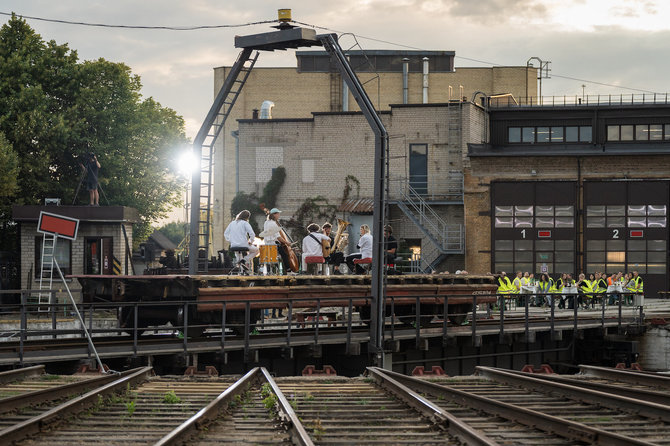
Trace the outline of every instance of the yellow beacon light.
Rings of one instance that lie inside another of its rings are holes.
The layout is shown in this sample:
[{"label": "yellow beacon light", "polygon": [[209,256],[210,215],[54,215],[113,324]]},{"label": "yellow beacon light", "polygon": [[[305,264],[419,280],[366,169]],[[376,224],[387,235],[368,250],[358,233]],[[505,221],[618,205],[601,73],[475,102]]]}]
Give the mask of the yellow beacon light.
[{"label": "yellow beacon light", "polygon": [[278,12],[278,21],[283,23],[292,21],[291,20],[291,9],[279,9]]}]

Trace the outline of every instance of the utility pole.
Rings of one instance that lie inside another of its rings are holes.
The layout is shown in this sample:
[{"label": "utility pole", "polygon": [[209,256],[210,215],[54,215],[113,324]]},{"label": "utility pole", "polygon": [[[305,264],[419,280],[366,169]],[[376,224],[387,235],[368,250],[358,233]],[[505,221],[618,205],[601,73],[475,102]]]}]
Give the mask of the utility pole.
[{"label": "utility pole", "polygon": [[538,103],[540,104],[543,102],[542,97],[542,78],[550,79],[549,71],[551,71],[550,67],[551,61],[544,61],[538,57],[534,56],[529,58],[527,62],[527,68],[535,68],[532,61],[536,61],[539,63],[538,72],[537,78],[539,82],[539,98]]}]

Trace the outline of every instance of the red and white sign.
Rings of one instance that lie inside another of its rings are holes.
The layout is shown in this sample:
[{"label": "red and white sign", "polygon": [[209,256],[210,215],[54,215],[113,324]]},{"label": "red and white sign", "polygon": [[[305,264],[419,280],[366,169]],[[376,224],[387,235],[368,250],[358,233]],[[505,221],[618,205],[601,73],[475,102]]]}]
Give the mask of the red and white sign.
[{"label": "red and white sign", "polygon": [[551,236],[551,231],[547,230],[540,230],[542,231],[538,231],[538,238],[550,238]]},{"label": "red and white sign", "polygon": [[631,230],[630,233],[630,237],[633,238],[639,238],[643,237],[643,230]]},{"label": "red and white sign", "polygon": [[77,219],[49,213],[42,211],[40,214],[37,232],[45,234],[52,234],[64,238],[72,240],[76,239],[79,224],[79,220]]}]

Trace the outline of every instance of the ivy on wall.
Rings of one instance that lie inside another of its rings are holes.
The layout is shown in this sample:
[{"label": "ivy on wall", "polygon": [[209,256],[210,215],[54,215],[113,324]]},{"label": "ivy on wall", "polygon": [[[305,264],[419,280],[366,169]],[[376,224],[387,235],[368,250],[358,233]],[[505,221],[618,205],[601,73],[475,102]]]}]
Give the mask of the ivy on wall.
[{"label": "ivy on wall", "polygon": [[260,198],[254,193],[239,192],[234,198],[231,203],[231,217],[235,217],[240,212],[246,209],[251,213],[250,224],[257,235],[262,229],[259,228],[257,221],[265,219],[265,212],[259,207],[262,202],[268,210],[276,206],[277,197],[284,183],[286,176],[286,169],[282,166],[273,169],[271,178],[265,186],[261,197]]},{"label": "ivy on wall", "polygon": [[337,206],[329,203],[325,197],[319,196],[307,198],[300,206],[293,216],[284,226],[289,230],[289,234],[293,240],[300,240],[308,234],[306,226],[312,223],[316,223],[320,225],[325,222],[332,222],[336,216]]}]

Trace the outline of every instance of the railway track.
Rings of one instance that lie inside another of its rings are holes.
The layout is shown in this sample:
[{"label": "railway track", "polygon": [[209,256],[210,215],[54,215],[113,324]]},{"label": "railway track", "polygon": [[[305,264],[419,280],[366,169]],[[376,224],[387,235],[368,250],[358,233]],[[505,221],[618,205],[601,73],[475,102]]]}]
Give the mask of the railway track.
[{"label": "railway track", "polygon": [[[580,375],[570,377],[549,375],[543,376],[486,367],[477,367],[478,376],[446,378],[419,379],[372,367],[365,378],[318,377],[273,379],[264,368],[254,368],[242,378],[152,377],[148,367],[91,379],[52,379],[48,388],[33,383],[45,376],[42,368],[36,367],[0,374],[0,382],[12,381],[25,386],[24,403],[4,412],[0,433],[0,444],[41,445],[66,445],[96,442],[112,445],[143,444],[151,445],[198,444],[341,444],[566,445],[584,444],[627,445],[670,444],[670,406],[651,400],[650,391],[657,398],[670,395],[669,377],[583,366]],[[39,401],[29,399],[32,392],[56,392],[62,393]],[[0,409],[11,398],[0,399]]]}]

